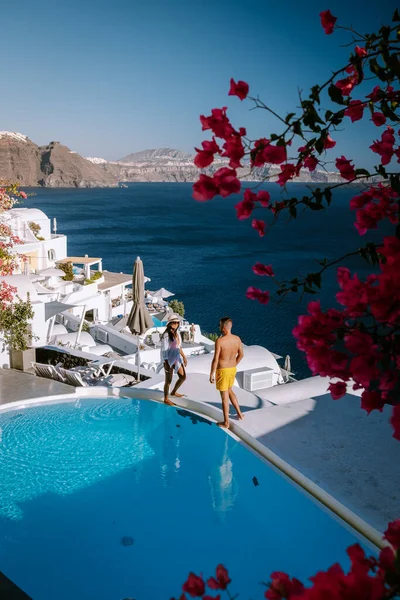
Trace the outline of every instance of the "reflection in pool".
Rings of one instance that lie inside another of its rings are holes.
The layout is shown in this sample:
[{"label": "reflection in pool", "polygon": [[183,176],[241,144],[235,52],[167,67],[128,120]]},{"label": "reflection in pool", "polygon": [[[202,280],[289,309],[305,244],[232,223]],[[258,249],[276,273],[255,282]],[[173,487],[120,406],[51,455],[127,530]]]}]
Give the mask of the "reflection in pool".
[{"label": "reflection in pool", "polygon": [[0,562],[2,571],[35,600],[121,600],[126,597],[141,600],[167,599],[178,593],[190,569],[210,576],[218,562],[227,564],[234,582],[234,591],[245,597],[262,598],[264,591],[258,582],[267,580],[271,571],[282,570],[303,579],[337,561],[347,566],[345,548],[356,540],[353,534],[278,473],[214,425],[187,413],[151,402],[123,399],[86,400],[49,406],[33,407],[0,415]]}]

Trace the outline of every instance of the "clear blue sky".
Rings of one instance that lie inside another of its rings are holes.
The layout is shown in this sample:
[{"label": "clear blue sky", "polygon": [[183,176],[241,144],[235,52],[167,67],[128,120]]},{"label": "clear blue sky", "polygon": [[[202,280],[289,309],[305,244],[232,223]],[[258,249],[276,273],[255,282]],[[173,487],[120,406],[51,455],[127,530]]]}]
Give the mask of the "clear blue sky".
[{"label": "clear blue sky", "polygon": [[[246,126],[252,137],[264,135],[280,128],[274,119],[262,111],[247,112],[251,104],[227,96],[230,77],[248,81],[252,93],[283,113],[297,105],[297,87],[307,90],[311,84],[325,79],[340,63],[349,50],[338,47],[348,39],[344,33],[325,36],[319,22],[319,12],[328,8],[346,24],[351,24],[362,32],[371,31],[390,18],[397,2],[388,0],[378,3],[365,0],[339,1],[257,0],[120,0],[92,2],[88,0],[3,0],[1,14],[2,33],[0,44],[3,91],[0,97],[1,129],[23,132],[39,145],[54,140],[60,141],[81,154],[118,159],[133,151],[164,146],[190,151],[204,139],[198,118],[200,113],[208,114],[211,108],[227,105],[234,124]],[[338,152],[372,163],[372,154],[363,147],[377,129],[361,123],[339,134]]]}]

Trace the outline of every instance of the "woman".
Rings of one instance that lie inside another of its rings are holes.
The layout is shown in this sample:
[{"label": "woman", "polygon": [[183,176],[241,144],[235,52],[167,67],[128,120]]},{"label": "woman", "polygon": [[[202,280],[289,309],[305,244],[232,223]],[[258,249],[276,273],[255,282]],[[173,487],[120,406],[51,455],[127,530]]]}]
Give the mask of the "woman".
[{"label": "woman", "polygon": [[163,363],[165,371],[164,402],[169,405],[174,405],[168,397],[174,371],[178,375],[178,379],[172,391],[171,395],[177,397],[183,397],[183,395],[176,392],[185,381],[186,377],[185,368],[187,364],[187,360],[182,349],[182,341],[179,331],[179,327],[181,318],[178,314],[174,313],[168,317],[166,329],[161,337],[161,359]]}]

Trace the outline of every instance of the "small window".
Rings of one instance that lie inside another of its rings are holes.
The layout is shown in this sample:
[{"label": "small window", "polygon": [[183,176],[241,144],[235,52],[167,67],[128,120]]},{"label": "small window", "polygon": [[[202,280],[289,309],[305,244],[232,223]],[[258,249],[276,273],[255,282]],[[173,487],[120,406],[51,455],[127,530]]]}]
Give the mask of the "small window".
[{"label": "small window", "polygon": [[56,258],[56,254],[54,250],[55,249],[52,249],[48,250],[48,259],[54,261]]}]

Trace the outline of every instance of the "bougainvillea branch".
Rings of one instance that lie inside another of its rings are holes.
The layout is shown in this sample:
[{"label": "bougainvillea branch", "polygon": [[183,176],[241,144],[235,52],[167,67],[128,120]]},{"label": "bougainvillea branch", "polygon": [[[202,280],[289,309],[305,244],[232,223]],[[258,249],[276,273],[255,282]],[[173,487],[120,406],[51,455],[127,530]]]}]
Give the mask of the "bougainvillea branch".
[{"label": "bougainvillea branch", "polygon": [[[276,180],[283,189],[305,169],[311,172],[332,162],[328,155],[335,152],[335,134],[339,125],[349,126],[369,116],[378,133],[371,141],[370,150],[379,159],[373,170],[367,170],[345,155],[333,157],[342,181],[331,185],[317,187],[301,198],[283,196],[273,203],[267,190],[245,189],[242,199],[234,204],[239,220],[251,219],[251,225],[260,237],[267,237],[268,229],[286,212],[291,220],[296,219],[299,209],[317,211],[330,208],[336,188],[350,184],[362,185],[354,194],[349,207],[355,213],[355,228],[361,237],[385,220],[394,230],[377,244],[369,243],[338,259],[320,262],[320,270],[282,282],[278,274],[270,277],[277,287],[275,293],[252,286],[246,292],[247,298],[267,305],[272,295],[283,297],[292,292],[315,294],[321,286],[323,273],[349,256],[359,255],[374,266],[374,272],[363,281],[355,274],[342,267],[337,270],[339,289],[335,299],[342,308],[322,311],[318,303],[312,302],[294,330],[298,348],[304,351],[312,373],[340,379],[329,386],[335,400],[344,395],[349,385],[361,391],[361,407],[368,412],[374,409],[381,410],[386,403],[393,406],[392,423],[395,437],[400,440],[400,418],[398,404],[400,396],[400,378],[396,375],[400,365],[400,175],[393,162],[400,162],[400,130],[396,130],[400,123],[400,61],[398,57],[398,44],[400,40],[399,15],[396,10],[390,26],[381,27],[377,33],[362,35],[348,28],[363,46],[355,45],[346,64],[334,71],[324,83],[312,87],[307,99],[301,99],[300,113],[293,112],[283,117],[259,99],[249,97],[249,85],[231,80],[229,94],[252,100],[254,107],[267,110],[285,125],[281,133],[273,133],[253,141],[247,139],[245,127],[235,128],[229,120],[226,107],[212,110],[210,115],[200,117],[203,130],[212,130],[212,142],[203,142],[194,162],[200,168],[211,168],[210,174],[203,172],[193,187],[195,200],[207,201],[218,195],[225,197],[240,193],[242,186],[237,170],[245,165],[257,173],[266,173],[262,181]],[[321,23],[326,33],[330,36],[338,26],[336,17],[328,10],[320,13]],[[360,84],[371,80],[370,89],[356,97]],[[320,108],[323,97],[331,106],[327,109]],[[212,167],[217,157],[221,167],[213,172]],[[256,275],[269,274],[257,266]],[[230,162],[221,166],[221,157]],[[278,165],[279,172],[271,169],[271,165]]]},{"label": "bougainvillea branch", "polygon": [[[389,524],[385,537],[388,544],[381,551],[378,557],[367,557],[360,545],[356,544],[348,548],[347,552],[351,565],[348,573],[345,573],[340,565],[335,564],[326,571],[322,571],[310,578],[310,583],[307,585],[283,572],[273,572],[265,586],[264,597],[268,600],[388,600],[400,597],[400,521],[395,521]],[[187,580],[182,586],[183,592],[177,600],[189,600],[189,598],[202,598],[202,600],[220,600],[225,597],[229,600],[237,597],[230,590],[232,582],[227,569],[221,564],[216,567],[216,577],[210,577],[206,582],[201,575],[190,573]],[[212,597],[211,593],[218,593]],[[210,593],[206,591],[209,587]]]},{"label": "bougainvillea branch", "polygon": [[[353,33],[352,44],[363,43],[354,47],[347,64],[333,73],[324,84],[312,86],[308,99],[300,98],[301,111],[282,116],[259,99],[249,97],[249,87],[245,81],[231,81],[229,94],[238,96],[242,102],[247,96],[257,108],[267,110],[286,126],[280,134],[273,133],[254,141],[247,139],[245,127],[234,128],[227,115],[227,108],[213,109],[208,117],[200,116],[203,131],[212,130],[213,142],[203,142],[194,162],[201,169],[209,168],[193,186],[193,197],[199,201],[209,201],[217,195],[225,197],[239,193],[242,187],[237,170],[245,165],[258,173],[267,171],[263,181],[275,178],[281,187],[298,177],[302,169],[312,171],[329,163],[324,157],[336,147],[335,133],[340,124],[350,125],[369,116],[378,133],[371,141],[370,149],[379,160],[373,171],[362,168],[349,157],[336,155],[334,163],[343,181],[337,184],[318,187],[302,198],[283,198],[273,203],[267,190],[245,189],[241,200],[235,203],[238,220],[251,219],[252,228],[263,238],[271,226],[285,211],[295,220],[299,206],[311,211],[329,209],[336,188],[351,183],[363,186],[352,198],[349,207],[355,213],[355,230],[362,236],[385,220],[394,230],[377,244],[368,243],[337,259],[319,261],[320,269],[289,281],[279,281],[272,265],[255,262],[252,272],[274,282],[277,287],[277,296],[286,296],[289,292],[314,293],[321,287],[323,272],[352,256],[359,255],[374,266],[374,271],[364,281],[342,265],[337,270],[338,291],[335,298],[340,307],[323,311],[318,301],[308,303],[308,314],[300,317],[293,332],[299,349],[305,353],[311,372],[331,378],[329,389],[335,401],[343,396],[350,385],[355,390],[361,390],[361,407],[368,412],[382,410],[385,404],[393,405],[391,420],[395,438],[400,440],[400,225],[400,175],[393,162],[400,163],[399,124],[400,89],[400,63],[398,49],[400,38],[400,13],[395,10],[391,25],[383,27],[376,33],[362,35],[351,28],[337,25],[337,17],[327,10],[320,13],[321,24],[326,34],[331,36],[337,27]],[[267,600],[384,600],[400,598],[400,524],[399,520],[389,524],[385,537],[388,544],[377,557],[367,557],[359,544],[348,548],[351,566],[347,575],[338,564],[311,577],[308,586],[282,572],[272,573],[264,595]],[[191,597],[220,600],[223,594],[232,599],[228,571],[219,564],[215,578],[208,579],[208,586],[218,596],[209,596],[204,578],[191,572],[179,600]],[[270,301],[270,291],[249,286],[246,296],[265,305]],[[371,91],[356,98],[357,87],[373,79],[377,80]],[[322,92],[326,92],[332,108],[321,110]],[[215,171],[212,166],[218,156],[230,160]],[[288,156],[297,138],[300,144],[292,159]],[[270,165],[278,165],[281,173],[269,175]]]}]

